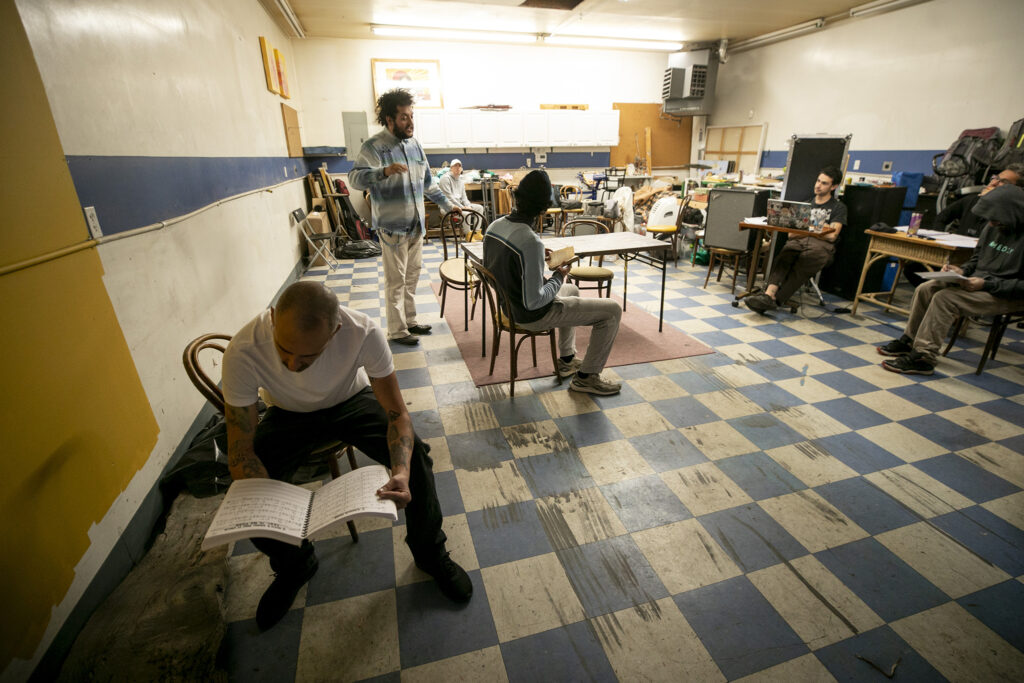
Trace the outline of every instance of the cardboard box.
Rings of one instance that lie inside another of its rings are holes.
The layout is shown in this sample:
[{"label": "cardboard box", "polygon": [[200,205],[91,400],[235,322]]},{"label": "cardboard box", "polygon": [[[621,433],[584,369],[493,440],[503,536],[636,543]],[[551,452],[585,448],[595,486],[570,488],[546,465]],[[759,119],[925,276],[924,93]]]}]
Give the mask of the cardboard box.
[{"label": "cardboard box", "polygon": [[[312,233],[317,234],[332,233],[328,217],[325,213],[314,211],[308,214],[307,218]],[[307,242],[307,255],[311,258],[310,266],[324,266],[328,265],[323,258],[317,255],[312,245]],[[329,242],[325,241],[329,249],[333,247],[333,239]]]}]

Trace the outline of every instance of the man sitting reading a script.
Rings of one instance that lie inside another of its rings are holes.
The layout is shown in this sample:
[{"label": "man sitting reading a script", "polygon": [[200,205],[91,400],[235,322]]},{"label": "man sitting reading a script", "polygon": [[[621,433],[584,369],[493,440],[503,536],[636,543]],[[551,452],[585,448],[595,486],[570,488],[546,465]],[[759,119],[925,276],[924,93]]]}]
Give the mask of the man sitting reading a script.
[{"label": "man sitting reading a script", "polygon": [[[485,267],[493,273],[498,284],[508,294],[517,326],[534,332],[558,328],[559,359],[555,370],[560,378],[573,377],[568,388],[573,391],[602,395],[614,395],[622,389],[620,383],[602,379],[600,374],[610,353],[618,331],[621,312],[619,304],[609,299],[580,297],[576,285],[564,283],[572,264],[565,264],[555,269],[549,278],[544,276],[547,250],[531,226],[551,204],[552,188],[547,172],[536,170],[525,176],[515,191],[515,209],[509,216],[500,218],[490,225],[483,242]],[[585,357],[581,360],[576,357],[575,330],[576,326],[592,326],[592,333]]]},{"label": "man sitting reading a script", "polygon": [[[267,477],[286,481],[316,448],[336,440],[347,442],[391,470],[391,478],[377,494],[406,510],[407,542],[417,566],[434,578],[443,594],[455,601],[466,601],[472,596],[472,584],[465,571],[450,559],[427,446],[414,433],[411,419],[400,391],[387,341],[379,326],[365,314],[339,305],[336,296],[321,283],[295,282],[284,291],[276,305],[246,324],[233,338],[225,352],[222,377],[228,442],[228,462],[232,478]],[[268,557],[276,577],[260,600],[255,620],[262,630],[271,627],[286,614],[300,588],[313,576],[319,566],[313,546],[307,539],[298,547],[272,539],[256,538],[252,543]],[[270,408],[259,422],[256,403],[261,395]]]}]

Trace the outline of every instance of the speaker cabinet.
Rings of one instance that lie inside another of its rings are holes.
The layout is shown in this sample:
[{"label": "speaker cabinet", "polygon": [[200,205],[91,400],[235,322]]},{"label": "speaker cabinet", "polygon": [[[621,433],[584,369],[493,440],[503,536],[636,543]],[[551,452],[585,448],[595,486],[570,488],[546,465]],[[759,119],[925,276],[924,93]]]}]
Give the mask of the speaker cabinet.
[{"label": "speaker cabinet", "polygon": [[[833,264],[822,272],[819,286],[822,290],[850,301],[854,298],[870,240],[864,231],[880,221],[894,227],[898,223],[906,191],[905,187],[878,187],[851,185],[846,188],[842,199],[848,210],[848,223],[841,232]],[[879,260],[869,269],[864,286],[864,292],[880,291],[886,260]]]},{"label": "speaker cabinet", "polygon": [[754,230],[740,230],[738,226],[745,218],[765,216],[767,212],[767,202],[770,192],[766,190],[712,189],[709,193],[704,242],[708,248],[724,248],[744,251],[749,250],[758,231]]}]

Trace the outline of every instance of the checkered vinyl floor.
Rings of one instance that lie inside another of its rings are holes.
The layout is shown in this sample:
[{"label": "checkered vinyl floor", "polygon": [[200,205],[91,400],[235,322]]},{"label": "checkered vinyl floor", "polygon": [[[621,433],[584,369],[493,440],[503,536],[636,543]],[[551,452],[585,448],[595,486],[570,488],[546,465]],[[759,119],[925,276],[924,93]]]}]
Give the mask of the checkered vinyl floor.
[{"label": "checkered vinyl floor", "polygon": [[[866,305],[856,318],[811,307],[766,318],[732,305],[728,287],[713,282],[703,290],[704,267],[670,266],[665,319],[716,350],[712,355],[607,369],[625,385],[619,396],[599,399],[570,393],[551,378],[518,383],[515,400],[507,398],[507,385],[475,388],[428,285],[441,260],[438,247],[427,246],[418,300],[421,321],[435,326],[418,348],[394,347],[397,374],[419,435],[430,444],[451,552],[473,579],[476,594],[465,607],[447,602],[410,560],[402,526],[362,521],[357,545],[342,531],[316,543],[321,567],[281,624],[263,634],[254,626],[255,605],[272,578],[267,561],[246,542],[234,546],[226,598],[229,624],[221,659],[234,680],[570,681],[879,680],[894,670],[896,680],[1024,680],[1024,334],[1012,328],[981,376],[973,374],[987,329],[973,328],[930,377],[906,377],[882,370],[874,345],[900,335],[900,321]],[[325,281],[346,305],[383,318],[377,261],[346,262],[337,271],[312,270],[305,277]],[[629,302],[657,311],[660,272],[630,263]]]}]

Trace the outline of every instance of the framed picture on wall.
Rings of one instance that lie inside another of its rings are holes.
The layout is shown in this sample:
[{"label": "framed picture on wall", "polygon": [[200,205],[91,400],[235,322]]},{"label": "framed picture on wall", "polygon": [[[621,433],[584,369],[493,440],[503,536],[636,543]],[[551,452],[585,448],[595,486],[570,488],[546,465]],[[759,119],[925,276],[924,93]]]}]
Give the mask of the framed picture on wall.
[{"label": "framed picture on wall", "polygon": [[371,59],[371,68],[375,102],[383,93],[395,88],[403,88],[409,90],[414,98],[416,108],[439,109],[443,108],[439,60],[415,60]]},{"label": "framed picture on wall", "polygon": [[266,81],[267,89],[274,94],[279,94],[280,90],[279,79],[276,61],[274,55],[274,50],[265,37],[261,36],[259,38]]}]

